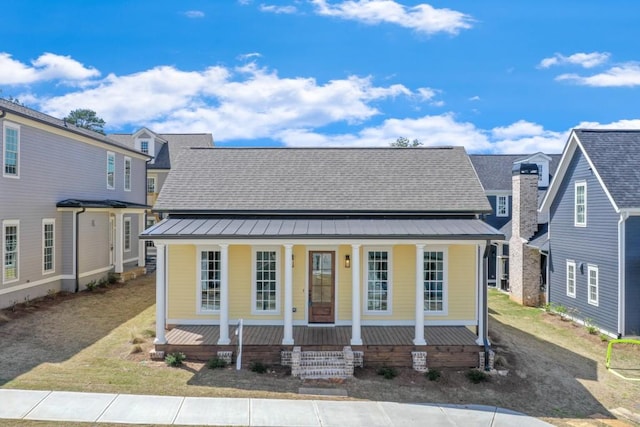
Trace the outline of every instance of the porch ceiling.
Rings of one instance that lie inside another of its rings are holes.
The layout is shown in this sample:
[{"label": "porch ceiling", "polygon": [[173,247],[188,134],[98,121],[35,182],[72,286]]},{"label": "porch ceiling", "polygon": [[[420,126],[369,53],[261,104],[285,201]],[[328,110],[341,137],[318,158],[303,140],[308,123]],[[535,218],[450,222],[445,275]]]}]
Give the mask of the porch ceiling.
[{"label": "porch ceiling", "polygon": [[219,238],[235,239],[250,238],[260,239],[279,238],[318,238],[322,239],[341,238],[444,239],[471,240],[504,240],[504,235],[480,219],[445,219],[441,218],[427,219],[299,219],[217,218],[169,218],[146,230],[142,235],[149,238],[183,239],[188,238],[204,239]]}]

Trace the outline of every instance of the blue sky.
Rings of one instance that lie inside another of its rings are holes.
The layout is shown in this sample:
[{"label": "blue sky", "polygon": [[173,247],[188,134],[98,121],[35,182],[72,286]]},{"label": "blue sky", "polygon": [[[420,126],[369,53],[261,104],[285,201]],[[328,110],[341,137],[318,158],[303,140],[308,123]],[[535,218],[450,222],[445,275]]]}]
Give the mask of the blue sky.
[{"label": "blue sky", "polygon": [[317,0],[305,1],[110,0],[106,1],[62,0],[22,0],[3,3],[0,37],[0,96],[17,98],[27,106],[61,118],[77,107],[95,110],[107,123],[107,133],[130,132],[145,126],[159,133],[211,132],[217,146],[387,146],[399,137],[418,139],[425,145],[464,145],[470,153],[560,153],[570,130],[576,127],[640,128],[640,48],[640,1],[544,0],[535,1],[469,0],[415,2],[378,0],[342,1]]}]

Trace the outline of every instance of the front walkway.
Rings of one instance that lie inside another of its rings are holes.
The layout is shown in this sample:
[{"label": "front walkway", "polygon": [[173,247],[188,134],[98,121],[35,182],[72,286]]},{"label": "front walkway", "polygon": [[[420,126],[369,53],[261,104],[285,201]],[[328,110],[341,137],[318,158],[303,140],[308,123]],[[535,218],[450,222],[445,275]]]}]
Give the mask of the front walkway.
[{"label": "front walkway", "polygon": [[166,425],[239,426],[355,426],[400,426],[407,427],[428,425],[475,426],[489,427],[498,426],[541,427],[550,425],[540,420],[515,412],[491,406],[470,405],[418,404],[405,404],[389,402],[334,400],[299,400],[157,396],[149,396],[103,393],[88,393],[0,389],[0,419],[27,420],[39,420],[53,422],[118,423]]}]

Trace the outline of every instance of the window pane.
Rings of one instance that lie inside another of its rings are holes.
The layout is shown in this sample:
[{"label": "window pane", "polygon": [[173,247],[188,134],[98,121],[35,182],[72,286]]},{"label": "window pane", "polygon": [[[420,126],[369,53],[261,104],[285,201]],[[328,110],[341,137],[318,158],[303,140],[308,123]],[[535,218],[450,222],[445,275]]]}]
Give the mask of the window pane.
[{"label": "window pane", "polygon": [[384,311],[388,310],[388,296],[387,292],[388,286],[388,251],[369,251],[367,255],[368,259],[367,265],[369,270],[367,275],[368,279],[367,288],[367,310],[374,311]]},{"label": "window pane", "polygon": [[8,226],[5,226],[5,244],[4,267],[4,280],[8,280],[17,279],[18,257],[18,231],[17,226],[12,225]]},{"label": "window pane", "polygon": [[276,259],[277,253],[274,251],[257,251],[255,259],[255,287],[256,291],[255,302],[255,309],[258,311],[275,311],[277,299],[277,266]]},{"label": "window pane", "polygon": [[440,251],[425,251],[424,256],[424,303],[425,311],[442,311],[444,306],[444,256],[444,252]]},{"label": "window pane", "polygon": [[201,251],[201,310],[220,310],[220,251]]}]

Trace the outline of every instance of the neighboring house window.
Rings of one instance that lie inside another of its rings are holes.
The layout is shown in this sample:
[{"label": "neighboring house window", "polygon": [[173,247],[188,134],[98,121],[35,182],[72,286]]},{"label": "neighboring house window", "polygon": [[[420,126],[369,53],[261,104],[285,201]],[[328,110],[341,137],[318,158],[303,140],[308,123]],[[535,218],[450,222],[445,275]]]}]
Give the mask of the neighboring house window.
[{"label": "neighboring house window", "polygon": [[131,218],[124,218],[124,227],[123,225],[124,231],[124,251],[127,252],[131,251]]},{"label": "neighboring house window", "polygon": [[107,152],[107,189],[115,189],[115,154],[112,152]]},{"label": "neighboring house window", "polygon": [[586,182],[575,182],[575,226],[586,226],[587,216],[586,218],[587,198],[587,193]]},{"label": "neighboring house window", "polygon": [[5,123],[4,125],[3,162],[3,176],[18,178],[20,170],[19,164],[20,142],[20,127],[16,125]]},{"label": "neighboring house window", "polygon": [[278,308],[278,253],[276,250],[256,250],[254,258],[254,312],[276,312]]},{"label": "neighboring house window", "polygon": [[51,219],[43,219],[43,236],[42,234],[43,241],[43,273],[52,273],[55,269],[54,257],[55,241],[55,220]]},{"label": "neighboring house window", "polygon": [[199,278],[199,311],[203,312],[220,311],[221,294],[221,284],[220,280],[221,270],[221,255],[220,251],[208,250],[200,250]]},{"label": "neighboring house window", "polygon": [[147,178],[147,193],[155,193],[156,191],[156,177],[150,177],[152,176],[148,177]]},{"label": "neighboring house window", "polygon": [[19,236],[19,221],[15,220],[5,220],[3,223],[3,283],[6,283],[18,280],[19,254],[18,240]]},{"label": "neighboring house window", "polygon": [[593,265],[588,265],[588,303],[592,305],[598,305],[599,282],[598,277],[598,267]]},{"label": "neighboring house window", "polygon": [[498,212],[495,214],[499,217],[507,217],[508,215],[508,196],[499,196],[501,195],[497,196],[497,207],[496,211]]},{"label": "neighboring house window", "polygon": [[149,141],[145,140],[141,140],[140,143],[140,149],[142,153],[148,154],[149,152]]},{"label": "neighboring house window", "polygon": [[437,312],[444,313],[446,310],[446,261],[445,251],[425,251],[424,254],[424,308],[425,312]]},{"label": "neighboring house window", "polygon": [[157,223],[155,217],[151,216],[146,218],[146,227],[144,228],[149,228]]},{"label": "neighboring house window", "polygon": [[145,247],[149,248],[150,247],[155,247],[154,242],[151,240],[145,240]]},{"label": "neighboring house window", "polygon": [[386,312],[390,311],[390,289],[391,285],[390,252],[385,250],[369,250],[367,253],[367,271],[366,275],[367,279],[366,311],[373,312]]},{"label": "neighboring house window", "polygon": [[131,174],[132,162],[131,158],[125,156],[124,161],[124,187],[125,191],[131,191]]},{"label": "neighboring house window", "polygon": [[574,261],[569,261],[568,259],[567,263],[566,290],[568,296],[575,298],[576,294],[576,265]]}]

